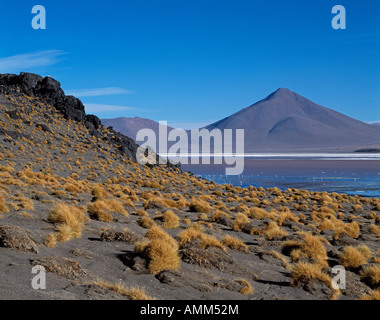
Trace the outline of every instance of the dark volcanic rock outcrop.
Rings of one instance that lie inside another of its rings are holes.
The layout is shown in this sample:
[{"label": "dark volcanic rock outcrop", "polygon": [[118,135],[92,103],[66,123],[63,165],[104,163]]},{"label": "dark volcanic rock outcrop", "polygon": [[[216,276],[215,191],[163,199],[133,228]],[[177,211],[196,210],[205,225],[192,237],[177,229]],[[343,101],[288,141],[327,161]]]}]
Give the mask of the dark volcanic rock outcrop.
[{"label": "dark volcanic rock outcrop", "polygon": [[[28,73],[20,73],[20,75],[10,74],[0,74],[0,94],[9,95],[18,95],[23,94],[40,99],[44,103],[51,105],[61,113],[65,118],[80,122],[86,125],[92,135],[99,137],[97,130],[101,124],[100,119],[94,115],[86,115],[83,103],[78,99],[73,96],[65,95],[60,83],[54,79],[48,76],[44,78],[36,74]],[[119,152],[126,155],[136,162],[136,153],[138,146],[133,139],[111,130],[109,137],[102,137],[107,140],[112,144],[117,144]]]},{"label": "dark volcanic rock outcrop", "polygon": [[49,104],[50,104],[63,114],[66,119],[70,119],[82,122],[86,120],[85,108],[80,100],[72,96],[66,96],[64,92],[61,88],[61,84],[59,82],[48,76],[44,78],[38,75],[30,73],[21,73],[20,75],[10,74],[6,74],[0,75],[0,93],[6,94],[21,93],[31,96],[37,97]]},{"label": "dark volcanic rock outcrop", "polygon": [[[17,96],[21,94],[37,98],[46,104],[51,105],[62,114],[65,118],[83,123],[89,130],[92,135],[107,141],[112,145],[116,146],[120,153],[125,155],[136,162],[136,155],[138,144],[131,138],[110,128],[110,134],[105,137],[100,135],[98,130],[101,125],[101,121],[96,115],[86,115],[85,108],[81,101],[73,96],[67,95],[63,91],[59,82],[49,76],[44,78],[36,74],[30,73],[20,73],[20,75],[10,74],[0,74],[0,95],[13,95]],[[169,162],[166,164],[172,168],[178,168],[180,167]],[[17,117],[16,113],[11,117]]]}]

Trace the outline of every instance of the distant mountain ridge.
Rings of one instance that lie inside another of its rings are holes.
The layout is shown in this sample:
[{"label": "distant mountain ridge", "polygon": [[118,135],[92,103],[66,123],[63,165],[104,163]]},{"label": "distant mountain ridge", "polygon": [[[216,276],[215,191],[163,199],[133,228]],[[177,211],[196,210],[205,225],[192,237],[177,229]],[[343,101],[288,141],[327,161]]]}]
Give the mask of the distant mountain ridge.
[{"label": "distant mountain ridge", "polygon": [[[114,119],[102,119],[101,121],[103,125],[107,127],[111,126],[114,130],[119,132],[133,139],[136,139],[137,132],[141,129],[150,129],[154,131],[158,138],[159,127],[159,123],[155,121],[148,119],[137,117],[130,118],[126,117],[119,117]],[[167,129],[169,131],[173,129],[172,127],[168,126]]]},{"label": "distant mountain ridge", "polygon": [[[209,130],[218,129],[245,129],[245,152],[321,152],[354,151],[360,148],[380,148],[380,126],[371,125],[352,118],[328,108],[321,106],[302,96],[287,89],[280,88],[262,100],[227,117],[205,127]],[[122,121],[118,119],[101,120],[104,125],[111,125],[115,130],[127,135],[128,133],[135,134],[141,128],[151,128],[156,132],[159,124],[151,120],[138,118],[126,118]]]},{"label": "distant mountain ridge", "polygon": [[380,128],[370,125],[314,103],[306,98],[287,89],[281,88],[264,99],[228,117],[209,125],[206,129],[232,129],[241,128],[245,129],[245,152],[268,151],[296,151],[307,150],[311,151],[322,150],[341,150],[363,145],[370,146],[380,144]]}]

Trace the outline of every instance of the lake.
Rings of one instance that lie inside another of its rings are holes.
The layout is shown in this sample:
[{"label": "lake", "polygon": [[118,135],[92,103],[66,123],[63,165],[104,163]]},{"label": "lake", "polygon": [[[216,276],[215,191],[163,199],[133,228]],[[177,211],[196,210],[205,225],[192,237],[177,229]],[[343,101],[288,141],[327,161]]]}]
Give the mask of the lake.
[{"label": "lake", "polygon": [[225,175],[225,166],[221,165],[182,165],[182,168],[202,177],[209,180],[213,180],[217,183],[223,184],[224,183],[240,186],[247,187],[251,185],[257,187],[277,187],[283,190],[290,188],[305,189],[312,191],[322,191],[344,193],[351,195],[355,195],[380,198],[380,154],[364,154],[353,154],[259,154],[246,156],[244,163],[244,172],[237,176]]}]

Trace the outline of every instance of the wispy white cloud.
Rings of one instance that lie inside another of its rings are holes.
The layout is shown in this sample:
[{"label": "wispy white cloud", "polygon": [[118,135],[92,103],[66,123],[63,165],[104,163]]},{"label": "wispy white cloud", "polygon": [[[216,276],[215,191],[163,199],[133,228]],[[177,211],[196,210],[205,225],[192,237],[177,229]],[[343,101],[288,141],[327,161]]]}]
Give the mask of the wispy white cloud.
[{"label": "wispy white cloud", "polygon": [[376,120],[378,121],[370,121],[366,123],[373,124],[380,124],[380,120]]},{"label": "wispy white cloud", "polygon": [[66,53],[60,50],[45,50],[43,51],[37,51],[39,52],[21,54],[5,57],[0,57],[0,73],[13,73],[17,72],[28,71],[35,68],[49,66],[57,63],[62,60],[62,56]]},{"label": "wispy white cloud", "polygon": [[131,110],[135,110],[137,109],[132,107],[126,106],[114,105],[102,104],[98,104],[86,103],[85,106],[86,113],[91,113],[110,112],[124,111]]},{"label": "wispy white cloud", "polygon": [[86,97],[105,96],[111,95],[126,94],[130,94],[135,93],[131,90],[127,90],[123,88],[117,87],[106,87],[104,88],[84,89],[70,90],[66,90],[66,94],[75,96],[76,97]]}]

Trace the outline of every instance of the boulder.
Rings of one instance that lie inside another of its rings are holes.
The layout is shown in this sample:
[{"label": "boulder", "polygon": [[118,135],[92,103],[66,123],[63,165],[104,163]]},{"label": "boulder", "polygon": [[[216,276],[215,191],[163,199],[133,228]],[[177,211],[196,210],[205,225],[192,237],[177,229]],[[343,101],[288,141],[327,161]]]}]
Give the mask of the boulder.
[{"label": "boulder", "polygon": [[20,251],[38,253],[38,248],[36,244],[27,231],[19,227],[10,225],[2,225],[0,228],[0,246],[3,247],[9,248]]}]

